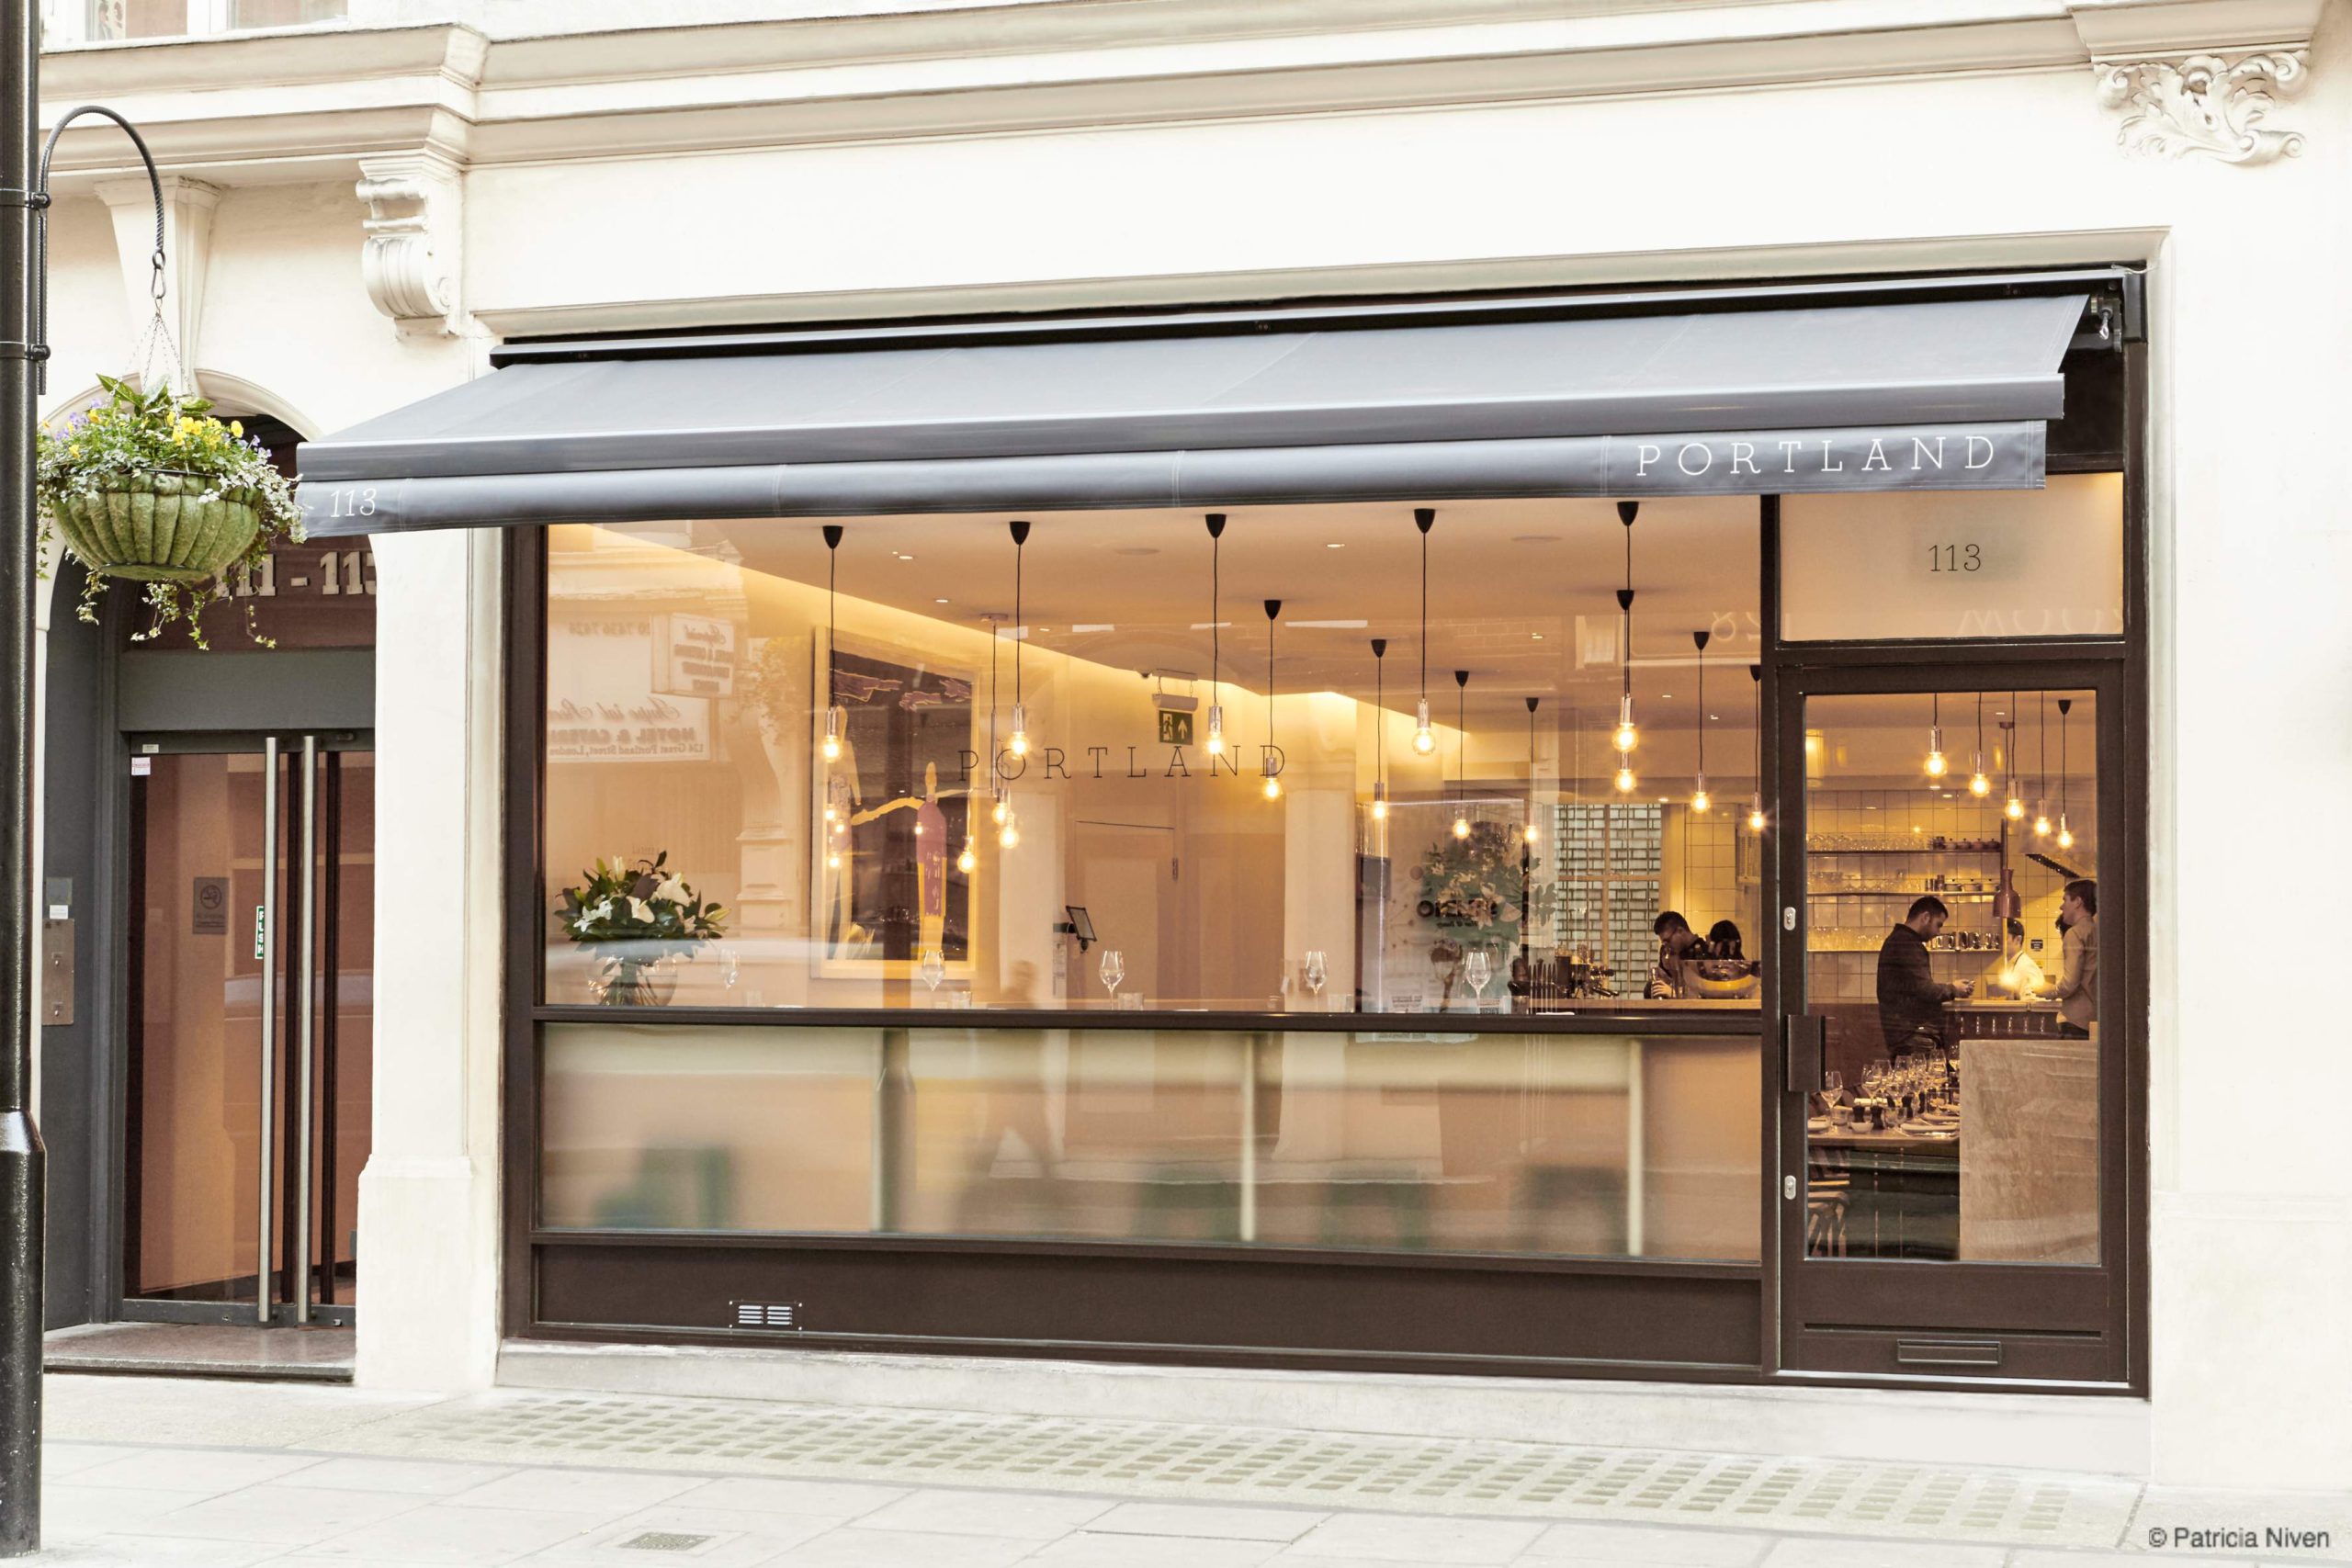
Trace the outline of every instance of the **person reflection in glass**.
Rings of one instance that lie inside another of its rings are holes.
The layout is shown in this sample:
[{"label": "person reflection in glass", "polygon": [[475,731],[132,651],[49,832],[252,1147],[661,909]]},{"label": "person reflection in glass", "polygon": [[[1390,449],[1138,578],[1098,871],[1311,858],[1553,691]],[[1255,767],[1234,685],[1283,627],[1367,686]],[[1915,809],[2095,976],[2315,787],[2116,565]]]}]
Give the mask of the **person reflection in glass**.
[{"label": "person reflection in glass", "polygon": [[1944,1049],[1943,1005],[1971,996],[1972,982],[1938,982],[1933,976],[1929,945],[1949,919],[1949,908],[1931,895],[1918,898],[1910,907],[1905,921],[1894,927],[1881,949],[1876,975],[1876,990],[1882,1029],[1890,1055],[1927,1050],[1941,1054]]}]

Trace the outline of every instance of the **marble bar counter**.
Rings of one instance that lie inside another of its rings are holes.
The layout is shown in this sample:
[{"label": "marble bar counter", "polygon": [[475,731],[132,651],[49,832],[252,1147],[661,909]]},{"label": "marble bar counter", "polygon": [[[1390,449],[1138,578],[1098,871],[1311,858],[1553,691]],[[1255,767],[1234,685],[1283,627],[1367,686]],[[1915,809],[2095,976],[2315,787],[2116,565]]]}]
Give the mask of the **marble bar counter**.
[{"label": "marble bar counter", "polygon": [[1961,1076],[1963,1149],[1960,1171],[1960,1257],[1968,1261],[2095,1264],[2098,1259],[2098,1042],[2046,1035],[1994,1033],[1971,1038],[1964,1048]]}]

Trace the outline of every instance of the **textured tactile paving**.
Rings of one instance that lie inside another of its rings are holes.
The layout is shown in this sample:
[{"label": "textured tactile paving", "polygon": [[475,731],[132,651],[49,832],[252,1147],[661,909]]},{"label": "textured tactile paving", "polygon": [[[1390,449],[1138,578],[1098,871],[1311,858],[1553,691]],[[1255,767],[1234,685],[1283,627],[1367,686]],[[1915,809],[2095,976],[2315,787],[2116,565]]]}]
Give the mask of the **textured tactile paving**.
[{"label": "textured tactile paving", "polygon": [[1002,1487],[1302,1506],[1693,1525],[2064,1546],[2116,1544],[2140,1490],[2131,1481],[1906,1463],[1803,1460],[1462,1439],[1334,1434],[1226,1426],[805,1405],[717,1399],[503,1390],[388,1416],[327,1440],[340,1450],[533,1465],[596,1465],[942,1485]]}]

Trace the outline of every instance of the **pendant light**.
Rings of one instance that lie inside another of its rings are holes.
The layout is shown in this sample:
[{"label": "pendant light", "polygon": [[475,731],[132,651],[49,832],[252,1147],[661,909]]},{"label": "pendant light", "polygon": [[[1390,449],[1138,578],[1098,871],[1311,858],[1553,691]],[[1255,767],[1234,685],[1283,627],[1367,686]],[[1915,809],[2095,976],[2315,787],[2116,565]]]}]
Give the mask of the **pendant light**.
[{"label": "pendant light", "polygon": [[1617,512],[1625,532],[1625,583],[1616,595],[1622,615],[1621,679],[1621,705],[1617,727],[1612,735],[1612,746],[1628,760],[1620,769],[1618,788],[1629,792],[1633,787],[1629,756],[1638,744],[1638,731],[1634,722],[1630,684],[1630,667],[1632,646],[1631,612],[1634,598],[1633,577],[1632,529],[1639,510],[1638,502],[1618,502]]},{"label": "pendant light", "polygon": [[843,526],[835,523],[823,525],[822,534],[828,551],[828,629],[825,729],[820,750],[826,762],[837,761],[842,754],[842,712],[837,705],[837,682],[835,677],[835,649],[837,621],[835,607],[835,591],[838,547],[843,536]]},{"label": "pendant light", "polygon": [[1275,760],[1275,626],[1283,602],[1275,598],[1263,601],[1268,627],[1266,702],[1267,707],[1267,744],[1261,761],[1263,777],[1262,793],[1267,801],[1278,800],[1283,793]]},{"label": "pendant light", "polygon": [[2007,820],[2014,822],[2022,821],[2026,815],[2026,808],[2018,782],[2017,743],[2018,706],[2018,693],[2013,690],[2008,717],[2002,727],[2006,734],[2006,752],[2003,759],[2007,784],[2003,811]]},{"label": "pendant light", "polygon": [[1989,796],[1992,787],[1991,780],[1985,771],[1983,740],[1983,692],[1976,693],[1976,713],[1975,743],[1972,760],[1972,773],[1968,785],[1971,795],[1980,798]]},{"label": "pendant light", "polygon": [[1414,513],[1415,524],[1421,536],[1421,594],[1419,647],[1420,650],[1420,682],[1416,728],[1412,741],[1414,751],[1424,756],[1435,753],[1436,742],[1431,727],[1427,686],[1428,638],[1428,598],[1429,581],[1428,536],[1435,520],[1436,513],[1434,508],[1416,508]]},{"label": "pendant light", "polygon": [[1711,809],[1712,802],[1706,786],[1705,745],[1708,719],[1704,689],[1704,653],[1712,636],[1710,631],[1702,629],[1691,634],[1698,655],[1698,763],[1695,790],[1689,806],[1694,814],[1705,814]]},{"label": "pendant light", "polygon": [[2034,814],[2033,831],[2036,837],[2046,837],[2052,832],[2052,826],[2046,810],[2047,775],[2047,727],[2048,697],[2046,691],[2038,694],[2040,739],[2038,750],[2037,788]]},{"label": "pendant light", "polygon": [[1930,779],[1940,780],[1948,773],[1948,762],[1942,748],[1939,716],[1939,693],[1931,694],[1931,724],[1929,750],[1925,762],[1925,772]]},{"label": "pendant light", "polygon": [[1224,513],[1206,513],[1205,524],[1212,544],[1212,604],[1210,621],[1212,638],[1212,684],[1211,702],[1208,709],[1205,750],[1212,759],[1225,754],[1227,748],[1223,728],[1224,711],[1219,699],[1220,620],[1219,615],[1221,536],[1227,518]]},{"label": "pendant light", "polygon": [[2060,807],[2058,820],[2057,844],[2062,850],[2072,849],[2075,841],[2068,825],[2066,807],[2068,783],[2067,739],[2068,732],[2068,717],[2073,703],[2072,698],[2060,698],[2057,705],[2061,716],[2062,758],[2060,778]]},{"label": "pendant light", "polygon": [[1022,648],[1026,637],[1026,626],[1023,609],[1023,565],[1026,540],[1030,531],[1030,522],[1015,520],[1009,524],[1010,531],[1016,547],[1015,645],[1014,655],[1015,701],[1012,709],[1012,731],[1008,746],[1013,756],[1023,758],[1028,754],[1030,743],[1026,733],[1022,679]]},{"label": "pendant light", "polygon": [[1387,642],[1386,638],[1373,638],[1370,644],[1375,662],[1375,776],[1371,810],[1374,821],[1385,821],[1389,808],[1385,779],[1385,761],[1386,721],[1385,706],[1385,657]]},{"label": "pendant light", "polygon": [[1454,672],[1457,686],[1457,775],[1455,785],[1457,814],[1452,828],[1453,836],[1458,840],[1469,838],[1471,829],[1463,797],[1466,769],[1466,725],[1464,716],[1469,671],[1457,669]]},{"label": "pendant light", "polygon": [[1528,774],[1529,791],[1526,822],[1522,831],[1522,841],[1532,847],[1540,841],[1540,832],[1537,822],[1536,774],[1537,771],[1535,717],[1540,701],[1539,697],[1532,695],[1524,698],[1529,716]]},{"label": "pendant light", "polygon": [[1754,750],[1752,767],[1755,786],[1747,825],[1752,832],[1761,834],[1767,828],[1767,819],[1762,803],[1761,776],[1760,682],[1764,670],[1759,662],[1748,666],[1751,678],[1751,724]]}]

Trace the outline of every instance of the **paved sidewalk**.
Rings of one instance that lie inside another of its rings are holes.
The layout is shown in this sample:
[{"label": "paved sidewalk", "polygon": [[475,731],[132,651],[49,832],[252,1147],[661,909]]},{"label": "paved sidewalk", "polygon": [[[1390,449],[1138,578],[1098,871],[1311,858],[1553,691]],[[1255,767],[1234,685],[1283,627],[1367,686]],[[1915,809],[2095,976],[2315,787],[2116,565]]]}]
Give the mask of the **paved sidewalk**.
[{"label": "paved sidewalk", "polygon": [[[2352,1495],[2246,1498],[2164,1494],[2117,1478],[1232,1428],[506,1390],[447,1399],[322,1387],[52,1374],[49,1380],[44,1564],[490,1568],[501,1564],[819,1568],[1396,1568],[1400,1564],[1611,1568],[2066,1568],[2175,1557],[2207,1564],[2352,1562]],[[2255,1545],[2228,1551],[2231,1537],[2179,1539],[2197,1530],[2256,1530]],[[2304,1548],[2260,1544],[2265,1529],[2311,1533]]]}]

